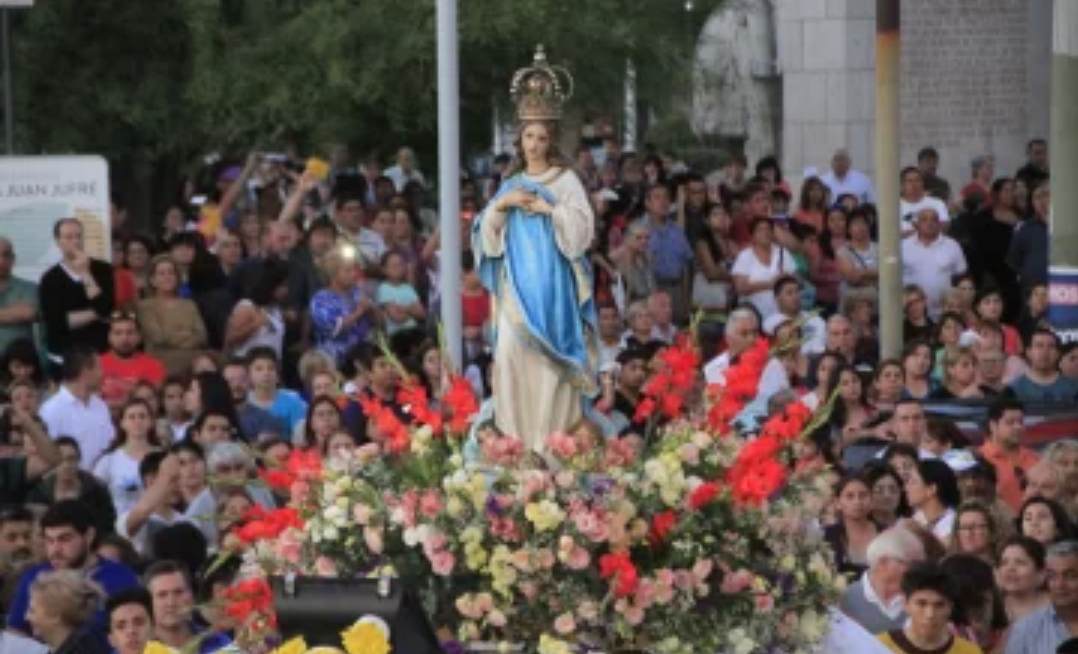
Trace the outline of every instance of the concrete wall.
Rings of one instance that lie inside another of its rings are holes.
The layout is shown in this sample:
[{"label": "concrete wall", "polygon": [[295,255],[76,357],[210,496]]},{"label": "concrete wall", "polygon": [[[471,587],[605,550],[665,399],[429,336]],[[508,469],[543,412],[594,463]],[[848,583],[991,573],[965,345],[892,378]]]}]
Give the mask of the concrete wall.
[{"label": "concrete wall", "polygon": [[[968,161],[977,154],[994,154],[998,174],[1012,174],[1023,161],[1027,139],[1048,134],[1052,0],[904,0],[902,26],[902,164],[913,163],[918,149],[931,144],[941,152],[941,172],[957,190],[969,177]],[[875,54],[875,0],[777,0],[779,54],[784,86],[782,157],[787,175],[796,183],[805,167],[827,168],[831,153],[840,146],[849,149],[855,167],[871,174],[874,168]]]}]

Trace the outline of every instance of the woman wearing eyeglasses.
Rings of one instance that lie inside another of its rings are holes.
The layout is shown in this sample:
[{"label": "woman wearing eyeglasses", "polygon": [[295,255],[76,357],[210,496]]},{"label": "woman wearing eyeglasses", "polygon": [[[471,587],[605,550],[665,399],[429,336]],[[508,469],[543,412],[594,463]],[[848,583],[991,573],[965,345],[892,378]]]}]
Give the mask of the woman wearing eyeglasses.
[{"label": "woman wearing eyeglasses", "polygon": [[969,554],[994,564],[998,545],[998,528],[990,509],[982,503],[975,501],[967,501],[960,506],[956,513],[954,537],[949,548],[952,554]]}]

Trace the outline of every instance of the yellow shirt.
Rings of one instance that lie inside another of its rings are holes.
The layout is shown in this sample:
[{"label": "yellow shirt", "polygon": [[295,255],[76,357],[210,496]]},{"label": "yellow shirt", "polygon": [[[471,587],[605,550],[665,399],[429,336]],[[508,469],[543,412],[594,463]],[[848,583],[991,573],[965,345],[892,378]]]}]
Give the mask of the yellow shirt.
[{"label": "yellow shirt", "polygon": [[896,654],[983,654],[982,650],[976,645],[969,641],[954,635],[947,647],[931,650],[927,650],[915,647],[906,637],[902,631],[893,631],[878,635],[879,639],[883,645]]}]

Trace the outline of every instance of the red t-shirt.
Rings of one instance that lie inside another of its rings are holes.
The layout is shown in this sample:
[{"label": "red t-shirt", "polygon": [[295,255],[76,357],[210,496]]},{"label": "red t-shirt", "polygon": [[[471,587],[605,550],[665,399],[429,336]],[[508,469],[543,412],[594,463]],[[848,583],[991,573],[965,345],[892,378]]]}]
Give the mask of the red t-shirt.
[{"label": "red t-shirt", "polygon": [[140,381],[146,381],[158,388],[166,377],[166,371],[162,363],[152,356],[139,352],[125,359],[117,356],[111,350],[100,357],[102,372],[102,386],[101,395],[107,404],[114,405],[126,401],[135,385]]},{"label": "red t-shirt", "polygon": [[114,309],[119,310],[135,303],[138,299],[138,293],[134,278],[130,271],[118,267],[114,267]]},{"label": "red t-shirt", "polygon": [[489,294],[485,290],[480,293],[474,294],[462,293],[462,313],[463,325],[467,327],[482,327],[490,318],[491,311]]}]

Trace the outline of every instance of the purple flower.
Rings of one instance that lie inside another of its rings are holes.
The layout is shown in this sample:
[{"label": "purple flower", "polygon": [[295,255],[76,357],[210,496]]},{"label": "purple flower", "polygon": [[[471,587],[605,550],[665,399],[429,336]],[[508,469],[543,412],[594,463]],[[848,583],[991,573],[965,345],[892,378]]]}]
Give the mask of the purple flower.
[{"label": "purple flower", "polygon": [[453,640],[448,641],[444,641],[440,643],[441,648],[444,654],[468,654],[466,649],[460,642]]},{"label": "purple flower", "polygon": [[490,495],[487,499],[485,505],[486,513],[501,517],[503,511],[494,495]]}]

